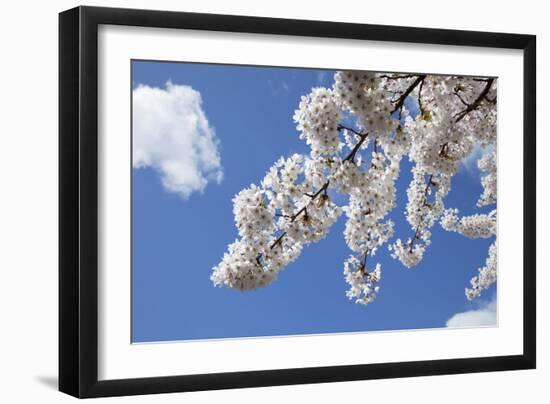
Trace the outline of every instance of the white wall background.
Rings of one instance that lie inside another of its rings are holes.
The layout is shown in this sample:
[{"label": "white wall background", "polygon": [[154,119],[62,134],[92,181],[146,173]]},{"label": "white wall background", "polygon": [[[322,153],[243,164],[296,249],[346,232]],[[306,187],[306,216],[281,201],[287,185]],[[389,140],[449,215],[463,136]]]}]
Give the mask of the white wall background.
[{"label": "white wall background", "polygon": [[[34,1],[8,2],[2,7],[0,81],[0,262],[0,385],[0,401],[8,403],[38,402],[44,404],[69,402],[71,398],[56,391],[57,377],[57,26],[57,13],[80,3],[63,0],[55,3]],[[542,73],[550,70],[550,30],[543,2],[527,0],[507,4],[462,0],[444,7],[442,1],[421,1],[395,0],[389,3],[346,0],[300,3],[296,1],[221,0],[181,1],[158,0],[154,2],[109,0],[91,1],[87,5],[142,8],[295,18],[507,32],[529,33],[538,35],[538,177],[538,370],[313,385],[147,396],[109,399],[110,402],[146,403],[200,403],[219,402],[266,403],[303,401],[321,403],[349,401],[415,402],[445,404],[489,401],[544,403],[550,395],[548,384],[550,376],[550,317],[547,309],[550,305],[549,275],[544,269],[550,262],[548,225],[550,217],[544,207],[550,203],[550,192],[546,174],[550,168],[550,159],[543,153],[550,145],[545,117],[550,101],[544,94],[550,90],[548,75]]]}]

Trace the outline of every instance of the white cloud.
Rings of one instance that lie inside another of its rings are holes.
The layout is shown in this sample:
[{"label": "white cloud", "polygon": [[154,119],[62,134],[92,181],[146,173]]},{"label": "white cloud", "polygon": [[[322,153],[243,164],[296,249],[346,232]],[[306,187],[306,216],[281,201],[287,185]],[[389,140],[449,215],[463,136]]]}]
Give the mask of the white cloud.
[{"label": "white cloud", "polygon": [[480,144],[476,144],[471,152],[465,158],[461,160],[462,165],[470,175],[477,177],[480,172],[477,165],[477,161],[481,158],[483,154],[483,150]]},{"label": "white cloud", "polygon": [[323,81],[324,83],[326,76],[327,78],[328,73],[327,71],[318,71],[317,74],[317,80],[318,84],[323,84]]},{"label": "white cloud", "polygon": [[133,168],[151,167],[157,171],[164,187],[167,191],[176,193],[185,199],[195,192],[202,192],[209,181],[220,183],[224,175],[218,148],[219,142],[202,108],[201,94],[189,86],[172,84],[169,80],[166,84],[165,89],[140,85],[133,90]]},{"label": "white cloud", "polygon": [[277,96],[281,94],[290,92],[290,85],[285,81],[281,81],[273,82],[272,80],[268,80],[268,85],[270,89],[270,91],[273,96]]},{"label": "white cloud", "polygon": [[479,309],[467,311],[455,314],[447,320],[446,327],[456,328],[465,327],[492,326],[497,325],[497,307],[496,296],[490,301],[482,303]]}]

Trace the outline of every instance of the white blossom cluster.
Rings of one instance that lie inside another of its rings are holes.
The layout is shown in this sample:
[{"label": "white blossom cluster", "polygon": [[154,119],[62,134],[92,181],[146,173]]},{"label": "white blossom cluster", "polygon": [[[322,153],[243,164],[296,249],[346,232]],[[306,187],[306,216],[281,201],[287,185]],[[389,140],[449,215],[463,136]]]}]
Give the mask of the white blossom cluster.
[{"label": "white blossom cluster", "polygon": [[471,288],[466,288],[465,292],[468,299],[471,300],[479,296],[482,290],[486,289],[494,283],[497,279],[497,243],[496,241],[490,246],[487,260],[486,261],[485,266],[478,269],[478,275],[470,280]]},{"label": "white blossom cluster", "polygon": [[481,183],[483,187],[483,192],[477,203],[478,207],[494,204],[497,202],[497,169],[496,152],[493,148],[493,150],[483,155],[478,162],[478,166],[480,170],[486,173],[481,179]]},{"label": "white blossom cluster", "polygon": [[419,112],[415,118],[407,114],[404,120],[403,131],[410,140],[409,157],[415,164],[412,170],[413,178],[407,191],[408,201],[406,211],[407,220],[414,230],[414,235],[405,242],[399,239],[389,247],[393,257],[398,259],[408,268],[415,266],[421,261],[426,250],[430,244],[431,228],[439,219],[446,230],[454,231],[471,238],[496,236],[496,209],[492,215],[473,215],[459,220],[453,210],[445,210],[444,199],[451,189],[451,179],[458,172],[461,161],[471,153],[477,144],[487,151],[478,162],[480,169],[488,173],[481,180],[484,191],[477,204],[479,207],[496,203],[496,155],[495,151],[496,137],[496,82],[490,79],[432,76],[427,76],[418,88],[417,96]]},{"label": "white blossom cluster", "polygon": [[385,136],[396,129],[398,123],[390,116],[393,108],[389,95],[386,91],[381,91],[381,85],[382,81],[379,74],[370,72],[360,71],[343,71],[335,73],[333,88],[333,92],[340,102],[340,106],[343,110],[351,113],[356,117],[358,127],[362,129],[368,129],[372,137]]},{"label": "white blossom cluster", "polygon": [[438,219],[444,207],[443,200],[450,190],[450,176],[443,174],[435,175],[427,175],[423,169],[417,165],[412,168],[413,178],[407,190],[408,200],[405,213],[408,222],[414,230],[414,235],[405,242],[398,238],[394,244],[389,246],[390,251],[392,251],[392,257],[399,259],[407,268],[411,268],[417,265],[422,259],[425,251],[431,243],[431,229]]},{"label": "white blossom cluster", "polygon": [[481,238],[489,238],[495,236],[497,228],[496,210],[494,210],[488,214],[476,214],[459,218],[457,209],[446,209],[441,218],[441,224],[444,229],[448,231],[453,231],[472,239]]},{"label": "white blossom cluster", "polygon": [[[440,221],[443,228],[448,231],[454,231],[466,237],[474,239],[479,238],[490,238],[496,236],[497,228],[497,213],[496,209],[487,214],[475,214],[459,218],[457,209],[446,209],[443,214]],[[470,300],[480,295],[481,291],[492,285],[497,279],[497,250],[496,241],[489,247],[489,256],[484,267],[478,269],[479,275],[471,279],[471,288],[465,288],[466,297]]]},{"label": "white blossom cluster", "polygon": [[233,200],[235,220],[241,238],[231,245],[220,263],[215,267],[211,278],[215,285],[220,286],[224,285],[242,290],[252,289],[265,286],[276,278],[278,272],[298,257],[304,245],[317,241],[325,237],[330,227],[342,213],[342,209],[328,199],[328,185],[314,196],[311,181],[299,181],[299,177],[304,174],[307,176],[305,160],[303,156],[296,154],[287,159],[280,158],[270,169],[262,181],[262,188],[252,185],[238,193]]},{"label": "white blossom cluster", "polygon": [[347,244],[351,250],[358,254],[363,254],[367,252],[374,256],[378,247],[386,243],[393,235],[394,221],[384,219],[389,212],[396,206],[396,193],[395,182],[399,173],[398,162],[386,160],[381,153],[373,153],[369,169],[363,172],[362,178],[353,185],[345,188],[349,194],[349,204],[343,208],[348,218],[344,233]]},{"label": "white blossom cluster", "polygon": [[378,284],[381,278],[381,267],[378,263],[373,270],[368,271],[364,263],[360,261],[357,257],[352,255],[344,262],[344,272],[345,280],[349,285],[350,287],[346,293],[346,296],[351,300],[355,299],[356,303],[365,305],[373,301],[379,290]]},{"label": "white blossom cluster", "polygon": [[253,185],[252,186],[239,192],[233,199],[234,207],[233,211],[236,223],[240,236],[244,238],[251,238],[256,234],[268,231],[273,230],[274,226],[273,221],[273,210],[268,208],[264,203],[264,198],[261,189]]},{"label": "white blossom cluster", "polygon": [[341,110],[332,91],[325,88],[320,87],[318,88],[313,88],[309,95],[303,96],[299,105],[299,109],[295,111],[294,117],[301,139],[306,139],[306,143],[311,146],[312,154],[316,156],[326,154],[332,155],[337,153],[339,150],[340,141],[338,133],[338,126],[341,116]]},{"label": "white blossom cluster", "polygon": [[[383,245],[387,245],[391,255],[410,269],[421,262],[431,243],[431,228],[438,222],[447,230],[472,238],[496,237],[496,209],[489,214],[476,214],[459,218],[457,209],[445,208],[445,198],[451,190],[451,180],[458,171],[462,160],[479,144],[484,153],[477,165],[485,174],[480,181],[484,191],[477,202],[479,207],[496,204],[496,80],[489,78],[472,78],[409,74],[386,74],[352,71],[336,72],[332,88],[314,88],[301,99],[293,117],[301,137],[311,148],[309,155],[295,155],[279,159],[267,172],[259,186],[252,185],[238,193],[233,200],[235,221],[240,238],[230,245],[221,262],[214,267],[211,278],[215,285],[247,290],[265,286],[274,280],[282,269],[298,258],[304,246],[322,240],[343,212],[346,218],[344,237],[352,254],[344,263],[344,277],[349,286],[346,296],[360,304],[370,304],[378,294],[382,266],[370,262]],[[396,182],[400,174],[400,162],[405,155],[413,163],[412,179],[407,189],[406,218],[411,227],[412,237],[390,241],[394,235],[394,222],[387,217],[397,206]],[[474,297],[496,280],[496,240],[489,252],[489,258],[466,293],[468,298]],[[336,193],[343,194],[344,206],[337,205],[332,196]],[[417,104],[418,113],[409,106]]]},{"label": "white blossom cluster", "polygon": [[[224,285],[242,290],[248,290],[264,286],[272,282],[277,276],[277,270],[273,268],[264,269],[257,260],[258,252],[256,248],[248,243],[246,239],[240,239],[229,245],[228,250],[224,255],[222,262],[216,266],[211,279],[216,286]],[[290,262],[290,256],[286,259]]]},{"label": "white blossom cluster", "polygon": [[400,260],[402,264],[408,268],[412,268],[416,266],[422,260],[423,256],[428,244],[427,243],[423,244],[419,243],[413,244],[413,239],[409,238],[405,244],[400,238],[393,244],[388,246],[392,257]]}]

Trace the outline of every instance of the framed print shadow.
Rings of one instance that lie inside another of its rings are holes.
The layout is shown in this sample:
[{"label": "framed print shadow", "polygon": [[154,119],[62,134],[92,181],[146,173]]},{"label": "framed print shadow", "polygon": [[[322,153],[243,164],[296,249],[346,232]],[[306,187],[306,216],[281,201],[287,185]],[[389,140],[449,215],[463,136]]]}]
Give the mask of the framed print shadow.
[{"label": "framed print shadow", "polygon": [[59,14],[59,163],[60,167],[59,390],[80,398],[527,369],[536,365],[536,220],[535,216],[536,36],[525,35],[174,12],[80,7]]}]

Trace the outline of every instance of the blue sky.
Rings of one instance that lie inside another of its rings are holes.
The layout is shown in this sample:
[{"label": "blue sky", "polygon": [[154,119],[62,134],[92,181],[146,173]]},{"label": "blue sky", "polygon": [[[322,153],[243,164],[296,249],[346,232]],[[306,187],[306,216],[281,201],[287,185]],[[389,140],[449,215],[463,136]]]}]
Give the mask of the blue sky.
[{"label": "blue sky", "polygon": [[[132,65],[133,88],[143,85],[165,89],[166,82],[193,87],[202,97],[202,110],[215,132],[215,145],[218,151],[223,179],[210,179],[202,191],[198,190],[183,197],[177,192],[170,192],[163,184],[161,171],[146,165],[132,170],[132,342],[141,342],[382,330],[395,330],[445,327],[447,320],[457,313],[483,308],[496,294],[495,286],[484,292],[479,301],[468,302],[463,290],[485,261],[491,240],[471,240],[434,225],[432,242],[422,262],[415,269],[406,269],[383,248],[377,255],[382,267],[381,289],[375,301],[367,306],[357,305],[345,297],[347,286],[343,277],[343,262],[350,254],[343,237],[344,217],[335,225],[327,238],[304,249],[300,258],[282,271],[277,280],[266,288],[248,292],[214,287],[209,278],[212,267],[218,263],[228,246],[237,236],[232,210],[232,198],[239,191],[252,183],[258,184],[266,171],[277,158],[295,153],[307,153],[309,148],[298,136],[292,117],[301,96],[320,85],[330,86],[333,72],[316,70],[134,61]],[[453,178],[451,194],[446,199],[448,206],[458,208],[463,215],[476,212],[475,204],[482,191],[476,167],[462,170]],[[405,219],[406,188],[411,178],[409,162],[404,160],[398,186],[398,206],[391,215],[396,224],[396,237],[407,238],[413,233]]]}]

